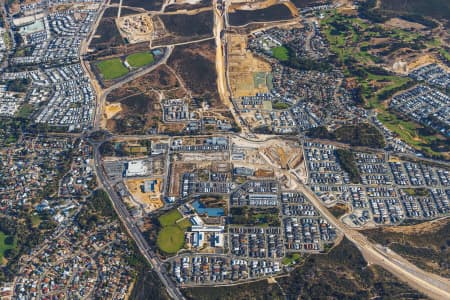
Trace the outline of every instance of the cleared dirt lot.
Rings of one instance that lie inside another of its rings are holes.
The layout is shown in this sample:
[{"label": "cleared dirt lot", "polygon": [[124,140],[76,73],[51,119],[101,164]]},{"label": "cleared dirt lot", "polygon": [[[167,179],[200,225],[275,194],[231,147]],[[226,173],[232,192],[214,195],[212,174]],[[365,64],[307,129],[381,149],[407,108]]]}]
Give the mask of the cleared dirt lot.
[{"label": "cleared dirt lot", "polygon": [[121,33],[122,37],[126,39],[129,43],[135,43],[147,41],[150,41],[153,33],[153,23],[151,17],[145,13],[141,14],[137,14],[128,16],[121,16],[120,18],[116,19],[116,23],[120,33]]},{"label": "cleared dirt lot", "polygon": [[106,118],[109,119],[113,117],[117,114],[121,112],[122,111],[121,104],[119,103],[111,103],[113,104],[106,105],[105,110]]},{"label": "cleared dirt lot", "polygon": [[247,37],[240,35],[230,35],[227,37],[228,53],[228,72],[230,80],[232,94],[234,98],[246,96],[253,96],[257,93],[268,93],[269,90],[264,80],[255,80],[259,76],[261,79],[271,72],[271,68],[270,64],[254,56],[247,48]]},{"label": "cleared dirt lot", "polygon": [[[125,183],[134,200],[139,203],[143,205],[146,212],[150,212],[162,207],[163,203],[161,199],[161,193],[162,181],[161,179],[147,178],[139,178],[135,179],[129,179],[125,180]],[[144,192],[143,188],[144,184],[149,184],[154,181],[156,181],[154,184],[154,192]]]}]

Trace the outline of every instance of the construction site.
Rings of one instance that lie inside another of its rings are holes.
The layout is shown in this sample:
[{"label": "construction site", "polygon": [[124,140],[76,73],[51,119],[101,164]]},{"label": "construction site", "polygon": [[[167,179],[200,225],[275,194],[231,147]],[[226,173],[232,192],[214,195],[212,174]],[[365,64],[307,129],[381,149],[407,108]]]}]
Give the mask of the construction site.
[{"label": "construction site", "polygon": [[143,208],[146,213],[148,213],[163,207],[162,194],[161,188],[162,186],[162,180],[158,178],[153,178],[150,177],[146,178],[137,178],[129,179],[125,180],[125,184],[128,190],[132,196],[134,202]]},{"label": "construction site", "polygon": [[151,40],[153,31],[153,25],[152,18],[146,13],[141,14],[125,16],[116,19],[117,26],[122,37],[132,44]]},{"label": "construction site", "polygon": [[[275,139],[269,140],[262,144],[248,141],[238,137],[233,137],[232,142],[232,161],[234,169],[242,167],[250,169],[254,171],[250,177],[255,179],[262,178],[276,178],[285,188],[290,189],[296,188],[296,183],[290,180],[292,174],[304,183],[307,175],[301,148],[296,141],[283,140]],[[237,158],[244,157],[243,160]]]}]

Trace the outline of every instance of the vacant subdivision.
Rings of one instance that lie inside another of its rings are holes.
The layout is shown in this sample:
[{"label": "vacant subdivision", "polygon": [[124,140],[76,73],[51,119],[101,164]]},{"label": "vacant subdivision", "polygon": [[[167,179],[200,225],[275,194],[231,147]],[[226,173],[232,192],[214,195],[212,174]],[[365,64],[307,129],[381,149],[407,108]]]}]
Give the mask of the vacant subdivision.
[{"label": "vacant subdivision", "polygon": [[271,67],[269,63],[261,59],[254,56],[247,48],[247,37],[240,35],[227,35],[228,55],[228,73],[230,81],[232,94],[233,98],[237,98],[247,96],[254,96],[259,93],[269,93],[268,83],[271,84]]}]

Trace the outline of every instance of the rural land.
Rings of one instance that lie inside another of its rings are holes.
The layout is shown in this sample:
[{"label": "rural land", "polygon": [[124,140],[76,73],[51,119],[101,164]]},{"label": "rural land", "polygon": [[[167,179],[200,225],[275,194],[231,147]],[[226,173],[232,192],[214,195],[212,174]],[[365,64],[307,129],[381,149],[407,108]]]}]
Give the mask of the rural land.
[{"label": "rural land", "polygon": [[0,2],[0,299],[118,299],[450,299],[450,2],[446,0],[7,0]]}]

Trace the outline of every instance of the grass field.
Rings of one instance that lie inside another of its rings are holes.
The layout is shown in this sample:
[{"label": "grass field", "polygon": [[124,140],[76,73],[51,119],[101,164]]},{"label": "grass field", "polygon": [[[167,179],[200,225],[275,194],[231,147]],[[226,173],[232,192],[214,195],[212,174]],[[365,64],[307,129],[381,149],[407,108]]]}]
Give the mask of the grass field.
[{"label": "grass field", "polygon": [[282,260],[282,264],[285,265],[289,265],[297,263],[300,259],[301,257],[299,253],[293,253],[285,256]]},{"label": "grass field", "polygon": [[5,32],[3,36],[5,46],[8,48],[9,48],[11,40],[10,41],[10,37],[8,33],[9,32]]},{"label": "grass field", "polygon": [[4,255],[7,250],[12,249],[17,247],[17,240],[16,242],[15,238],[12,244],[8,244],[6,240],[9,237],[0,231],[0,264],[4,263],[3,262]]},{"label": "grass field", "polygon": [[192,223],[188,220],[190,219],[186,218],[177,223],[178,226],[183,229],[186,229],[192,226]]},{"label": "grass field", "polygon": [[162,227],[158,234],[157,241],[158,248],[165,253],[170,254],[174,254],[183,247],[184,243],[184,234],[187,228],[191,225],[188,219],[182,220],[177,224],[176,222],[182,218],[182,215],[177,211],[179,210],[174,209],[159,217],[159,222]]},{"label": "grass field", "polygon": [[281,102],[277,102],[273,104],[273,108],[276,109],[286,109],[290,107],[291,106],[287,103]]},{"label": "grass field", "polygon": [[118,58],[114,58],[107,60],[101,61],[97,63],[97,66],[100,72],[105,80],[109,80],[118,78],[128,74],[129,70],[123,65],[122,61]]},{"label": "grass field", "polygon": [[148,52],[141,52],[139,53],[135,53],[128,56],[127,56],[126,60],[131,67],[137,68],[150,64],[154,61],[154,58],[152,54]]},{"label": "grass field", "polygon": [[288,61],[289,59],[289,53],[287,48],[283,46],[279,46],[279,47],[272,48],[272,55],[277,59],[280,61]]},{"label": "grass field", "polygon": [[450,53],[447,51],[443,49],[440,49],[440,53],[446,60],[450,62]]},{"label": "grass field", "polygon": [[157,244],[160,250],[168,254],[174,254],[183,247],[184,243],[184,231],[177,225],[170,225],[172,226],[167,226],[162,229],[159,233],[157,239]]},{"label": "grass field", "polygon": [[40,225],[41,221],[41,219],[39,215],[37,213],[36,215],[32,215],[31,218],[32,226],[36,228],[37,227]]},{"label": "grass field", "polygon": [[170,226],[171,225],[175,225],[176,221],[180,219],[182,216],[178,210],[174,209],[159,217],[159,219],[158,219],[162,227]]}]

